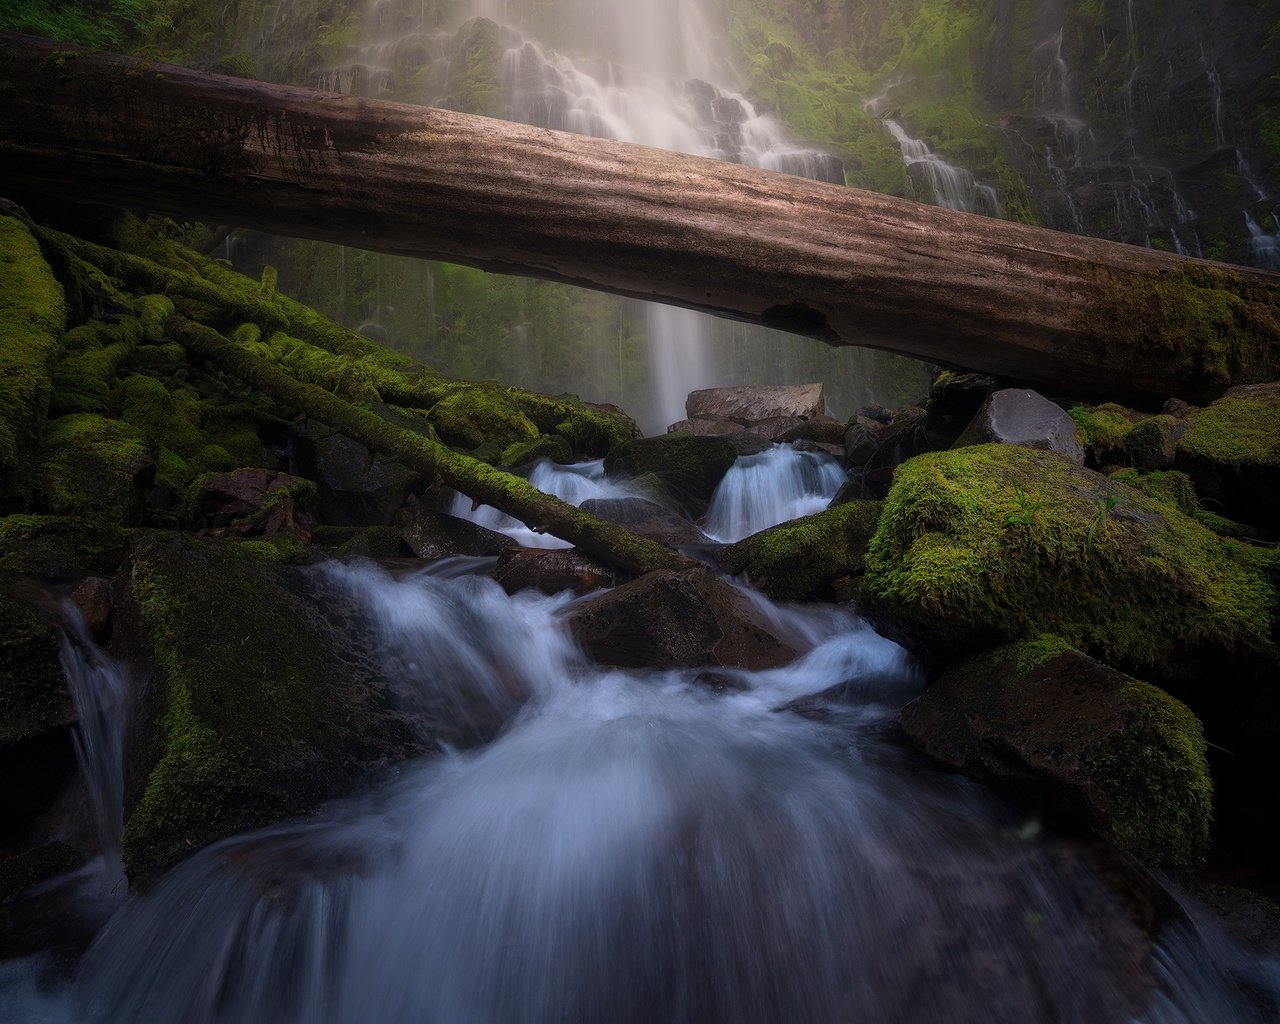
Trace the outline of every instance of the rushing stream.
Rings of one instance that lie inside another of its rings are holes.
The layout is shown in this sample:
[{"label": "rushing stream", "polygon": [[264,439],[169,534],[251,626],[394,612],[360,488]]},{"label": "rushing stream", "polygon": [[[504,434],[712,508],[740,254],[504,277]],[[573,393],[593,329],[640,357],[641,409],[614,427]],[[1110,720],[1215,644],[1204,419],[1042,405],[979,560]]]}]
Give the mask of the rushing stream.
[{"label": "rushing stream", "polygon": [[[930,767],[896,738],[897,712],[924,684],[910,657],[847,610],[831,606],[779,607],[751,594],[776,632],[803,653],[790,666],[767,671],[723,671],[720,692],[701,685],[697,671],[620,671],[593,666],[575,647],[565,622],[575,598],[503,592],[474,560],[446,560],[397,579],[370,562],[316,567],[379,626],[380,657],[408,699],[449,688],[460,708],[481,701],[506,709],[507,725],[487,746],[410,765],[367,795],[333,806],[319,817],[225,840],[191,857],[118,911],[95,940],[72,983],[36,984],[40,964],[28,962],[0,977],[0,1019],[55,1022],[586,1022],[1134,1022],[1170,1024],[1262,1022],[1279,987],[1277,965],[1246,957],[1172,896],[1156,894],[1162,928],[1155,943],[1097,871],[1099,851],[1044,830],[972,783]],[[548,486],[573,487],[595,474],[568,467],[543,470]],[[795,459],[776,454],[753,465],[794,477]]]}]

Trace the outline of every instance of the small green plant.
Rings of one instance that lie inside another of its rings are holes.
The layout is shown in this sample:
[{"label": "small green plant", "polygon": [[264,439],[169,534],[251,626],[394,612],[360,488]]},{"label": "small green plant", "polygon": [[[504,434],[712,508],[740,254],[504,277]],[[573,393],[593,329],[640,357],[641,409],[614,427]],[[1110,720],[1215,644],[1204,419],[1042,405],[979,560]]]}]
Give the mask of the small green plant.
[{"label": "small green plant", "polygon": [[1086,542],[1086,552],[1091,552],[1096,531],[1100,524],[1107,518],[1120,502],[1120,498],[1109,494],[1105,499],[1101,498],[1094,499],[1094,504],[1097,511],[1089,527]]},{"label": "small green plant", "polygon": [[1046,504],[1045,500],[1034,500],[1016,482],[1013,486],[1015,494],[1015,507],[1005,519],[1005,525],[1037,525],[1039,512]]}]

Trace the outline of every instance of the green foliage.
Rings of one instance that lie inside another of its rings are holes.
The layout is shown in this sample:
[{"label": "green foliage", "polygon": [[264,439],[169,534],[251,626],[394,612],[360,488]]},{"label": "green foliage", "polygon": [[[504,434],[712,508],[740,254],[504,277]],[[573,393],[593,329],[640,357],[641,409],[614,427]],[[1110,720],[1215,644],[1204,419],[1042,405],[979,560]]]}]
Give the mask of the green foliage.
[{"label": "green foliage", "polygon": [[15,0],[0,0],[0,28],[101,49],[123,50],[150,33],[164,30],[171,25],[159,0]]}]

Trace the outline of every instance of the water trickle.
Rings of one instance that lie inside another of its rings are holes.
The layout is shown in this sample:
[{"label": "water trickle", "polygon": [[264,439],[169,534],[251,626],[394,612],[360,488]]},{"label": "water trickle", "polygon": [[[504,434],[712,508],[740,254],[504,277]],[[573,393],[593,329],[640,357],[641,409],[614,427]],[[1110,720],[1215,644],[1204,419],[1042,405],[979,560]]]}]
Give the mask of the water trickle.
[{"label": "water trickle", "polygon": [[846,479],[846,474],[835,459],[823,453],[800,451],[793,445],[778,445],[756,455],[739,457],[719,484],[711,500],[703,530],[715,541],[730,543],[777,524],[825,509]]},{"label": "water trickle", "polygon": [[1272,223],[1278,229],[1270,234],[1255,220],[1249,211],[1245,211],[1244,216],[1246,227],[1249,233],[1251,261],[1257,266],[1270,269],[1280,269],[1280,211],[1273,211],[1271,218]]}]

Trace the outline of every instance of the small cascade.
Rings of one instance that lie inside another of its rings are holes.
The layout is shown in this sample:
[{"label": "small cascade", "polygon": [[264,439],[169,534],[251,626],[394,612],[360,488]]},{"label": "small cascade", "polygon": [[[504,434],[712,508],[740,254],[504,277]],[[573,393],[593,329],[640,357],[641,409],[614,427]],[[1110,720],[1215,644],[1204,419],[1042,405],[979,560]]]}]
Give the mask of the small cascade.
[{"label": "small cascade", "polygon": [[90,636],[79,609],[69,602],[62,607],[67,626],[61,642],[60,659],[76,712],[76,723],[73,739],[82,777],[92,810],[97,842],[106,873],[118,877],[122,871],[120,843],[123,830],[124,790],[123,754],[129,681],[125,667],[105,653]]},{"label": "small cascade", "polygon": [[955,210],[982,214],[994,217],[1002,216],[995,188],[982,184],[966,169],[950,164],[934,153],[926,142],[911,137],[898,121],[885,117],[882,122],[901,148],[903,159],[913,184],[936,205]]},{"label": "small cascade", "polygon": [[1272,211],[1271,221],[1276,230],[1270,234],[1256,221],[1250,212],[1246,210],[1244,214],[1245,224],[1250,237],[1249,242],[1251,261],[1257,266],[1269,269],[1280,269],[1280,211]]},{"label": "small cascade", "polygon": [[793,444],[775,446],[757,455],[739,457],[719,484],[710,503],[703,530],[713,540],[729,544],[780,523],[824,510],[847,477],[837,460],[825,454],[797,450]]},{"label": "small cascade", "polygon": [[[642,496],[632,487],[609,479],[605,474],[602,459],[573,465],[561,465],[542,458],[533,467],[528,477],[530,483],[540,490],[577,507],[589,499],[604,499]],[[511,537],[524,547],[553,548],[568,548],[570,544],[548,534],[536,532],[517,520],[487,505],[472,508],[472,500],[461,494],[455,494],[447,510],[450,514]]]}]

